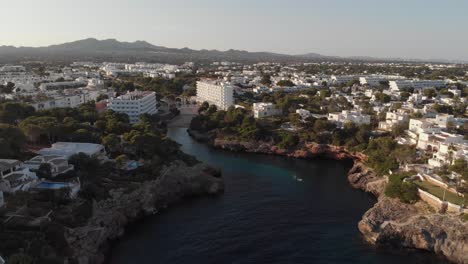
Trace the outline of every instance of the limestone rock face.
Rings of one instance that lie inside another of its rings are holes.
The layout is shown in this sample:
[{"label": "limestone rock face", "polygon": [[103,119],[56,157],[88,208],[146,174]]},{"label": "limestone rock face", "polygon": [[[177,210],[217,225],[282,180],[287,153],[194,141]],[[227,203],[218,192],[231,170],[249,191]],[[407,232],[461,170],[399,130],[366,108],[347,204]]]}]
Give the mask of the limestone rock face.
[{"label": "limestone rock face", "polygon": [[348,173],[348,180],[351,185],[355,188],[360,189],[373,194],[378,197],[383,194],[387,180],[385,177],[379,177],[371,170],[362,163],[363,162],[356,161],[353,166]]},{"label": "limestone rock face", "polygon": [[467,223],[462,222],[459,216],[453,215],[441,215],[425,211],[420,204],[413,205],[403,204],[399,200],[383,197],[368,211],[364,215],[358,226],[359,229],[368,240],[379,246],[386,246],[422,249],[444,255],[448,259],[456,263],[468,263],[468,227]]},{"label": "limestone rock face", "polygon": [[270,142],[249,142],[233,140],[226,140],[216,138],[212,140],[211,145],[217,148],[238,152],[243,152],[268,154],[280,155],[297,158],[307,158],[322,157],[340,160],[360,160],[365,159],[365,156],[359,153],[353,153],[348,151],[343,147],[334,146],[325,144],[310,143],[299,149],[286,150],[279,147]]},{"label": "limestone rock face", "polygon": [[180,161],[174,163],[162,170],[162,175],[155,180],[135,184],[131,189],[132,191],[117,189],[110,192],[111,198],[94,203],[93,208],[93,215],[88,221],[87,225],[73,229],[69,229],[66,233],[66,238],[70,246],[74,250],[74,255],[80,264],[86,264],[103,263],[104,259],[103,251],[108,245],[109,241],[123,235],[125,226],[131,222],[136,220],[142,216],[155,213],[159,210],[188,197],[209,194],[216,194],[224,191],[223,179],[218,175],[213,175],[212,169],[201,163],[191,167]]}]

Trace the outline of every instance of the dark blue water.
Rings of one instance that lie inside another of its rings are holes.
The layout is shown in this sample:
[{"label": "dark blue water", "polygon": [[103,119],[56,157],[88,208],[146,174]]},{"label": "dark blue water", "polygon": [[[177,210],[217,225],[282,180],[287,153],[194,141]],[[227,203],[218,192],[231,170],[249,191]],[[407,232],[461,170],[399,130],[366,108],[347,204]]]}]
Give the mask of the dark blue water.
[{"label": "dark blue water", "polygon": [[443,260],[431,254],[419,251],[383,251],[375,248],[364,241],[357,228],[357,224],[365,211],[369,209],[376,201],[373,197],[361,191],[350,188],[345,176],[350,164],[329,160],[301,160],[262,155],[232,153],[213,149],[192,140],[184,129],[176,128],[169,131],[170,137],[182,144],[184,151],[211,165],[222,168],[226,186],[226,192],[219,197],[203,198],[184,203],[158,215],[149,217],[130,228],[125,236],[114,246],[109,263],[236,263],[399,263],[443,263]]}]

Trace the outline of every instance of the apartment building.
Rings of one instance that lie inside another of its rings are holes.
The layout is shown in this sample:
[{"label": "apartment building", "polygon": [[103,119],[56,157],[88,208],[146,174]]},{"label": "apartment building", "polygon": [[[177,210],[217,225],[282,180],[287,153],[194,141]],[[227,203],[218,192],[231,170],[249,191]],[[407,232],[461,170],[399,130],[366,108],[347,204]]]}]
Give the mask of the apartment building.
[{"label": "apartment building", "polygon": [[403,89],[412,87],[416,90],[422,90],[430,88],[438,88],[446,86],[446,81],[442,80],[396,80],[392,81],[389,81],[389,84],[391,91],[399,91]]},{"label": "apartment building", "polygon": [[383,81],[384,82],[394,80],[398,80],[405,79],[405,77],[396,75],[367,75],[369,76],[365,76],[359,77],[360,84],[362,85],[377,86],[381,85]]},{"label": "apartment building", "polygon": [[227,110],[230,106],[234,105],[233,87],[229,83],[214,81],[203,80],[205,81],[197,81],[197,102],[201,103],[205,101],[212,105],[216,105],[218,109],[223,110]]},{"label": "apartment building", "polygon": [[140,91],[136,90],[133,92],[128,92],[125,94],[118,97],[109,99],[108,108],[116,112],[127,114],[129,118],[131,124],[139,122],[141,114],[155,114],[158,112],[156,100],[156,96],[155,92],[145,91]]}]

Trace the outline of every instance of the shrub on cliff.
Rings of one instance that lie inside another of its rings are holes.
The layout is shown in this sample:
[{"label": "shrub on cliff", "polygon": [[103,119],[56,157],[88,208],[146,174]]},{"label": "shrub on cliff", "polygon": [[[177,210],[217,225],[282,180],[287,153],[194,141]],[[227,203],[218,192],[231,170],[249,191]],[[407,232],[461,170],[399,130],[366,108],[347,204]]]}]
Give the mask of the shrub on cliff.
[{"label": "shrub on cliff", "polygon": [[408,177],[408,174],[395,174],[389,176],[389,182],[386,187],[385,191],[385,195],[394,198],[399,198],[401,202],[408,203],[413,203],[419,200],[418,190],[415,184],[411,182],[405,182],[404,179]]}]

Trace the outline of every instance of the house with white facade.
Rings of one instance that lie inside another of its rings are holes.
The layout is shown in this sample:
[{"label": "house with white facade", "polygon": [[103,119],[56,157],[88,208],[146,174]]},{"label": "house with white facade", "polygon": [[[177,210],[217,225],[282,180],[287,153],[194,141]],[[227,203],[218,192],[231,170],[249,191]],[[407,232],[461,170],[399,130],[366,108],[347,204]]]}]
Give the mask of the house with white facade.
[{"label": "house with white facade", "polygon": [[267,103],[262,102],[258,103],[254,103],[252,108],[253,112],[254,118],[260,118],[272,116],[281,114],[281,110],[276,107],[273,103]]},{"label": "house with white facade", "polygon": [[29,169],[34,171],[39,169],[41,164],[48,164],[50,165],[51,173],[53,177],[57,176],[57,175],[65,173],[74,169],[74,166],[68,163],[68,159],[63,156],[57,155],[46,155],[42,156],[37,156],[31,159],[24,162],[23,166]]},{"label": "house with white facade", "polygon": [[158,112],[155,92],[145,91],[140,91],[136,90],[132,92],[129,91],[125,94],[118,97],[109,99],[107,107],[112,110],[116,112],[127,114],[131,123],[133,124],[139,122],[140,116],[144,114],[148,114],[152,115]]},{"label": "house with white facade", "polygon": [[463,135],[449,133],[441,131],[437,133],[435,132],[423,132],[419,133],[416,147],[421,150],[438,151],[440,147],[440,144],[458,144],[464,142]]},{"label": "house with white facade", "polygon": [[382,130],[387,131],[391,131],[395,125],[407,123],[409,120],[409,115],[405,111],[397,110],[399,111],[391,112],[387,112],[386,115],[386,120],[384,121],[379,122],[379,129]]},{"label": "house with white facade", "polygon": [[360,111],[356,111],[344,110],[342,112],[334,113],[329,113],[328,118],[328,120],[333,122],[342,127],[345,123],[350,122],[354,123],[358,125],[366,124],[370,124],[371,120],[371,119],[370,115],[364,114],[363,115]]},{"label": "house with white facade", "polygon": [[436,152],[434,152],[432,157],[428,161],[429,166],[434,167],[441,167],[445,165],[452,165],[455,160],[462,159],[468,161],[468,144],[464,143],[449,143],[444,142],[440,143]]},{"label": "house with white facade", "polygon": [[12,159],[0,159],[0,178],[2,178],[14,171],[20,170],[21,166],[22,166],[22,162],[18,160]]},{"label": "house with white facade", "polygon": [[453,115],[445,114],[437,114],[435,118],[432,120],[431,121],[437,125],[442,128],[447,128],[447,125],[450,123],[454,124],[455,122],[454,116]]},{"label": "house with white facade", "polygon": [[38,179],[35,173],[29,170],[29,168],[22,168],[12,172],[4,176],[0,181],[0,191],[8,193],[14,193],[18,191],[26,191],[38,181]]},{"label": "house with white facade", "polygon": [[223,110],[227,110],[229,107],[234,105],[234,94],[233,96],[234,89],[232,85],[228,83],[224,82],[207,80],[197,81],[197,102],[200,103],[207,102],[211,105],[216,105],[218,109]]}]

